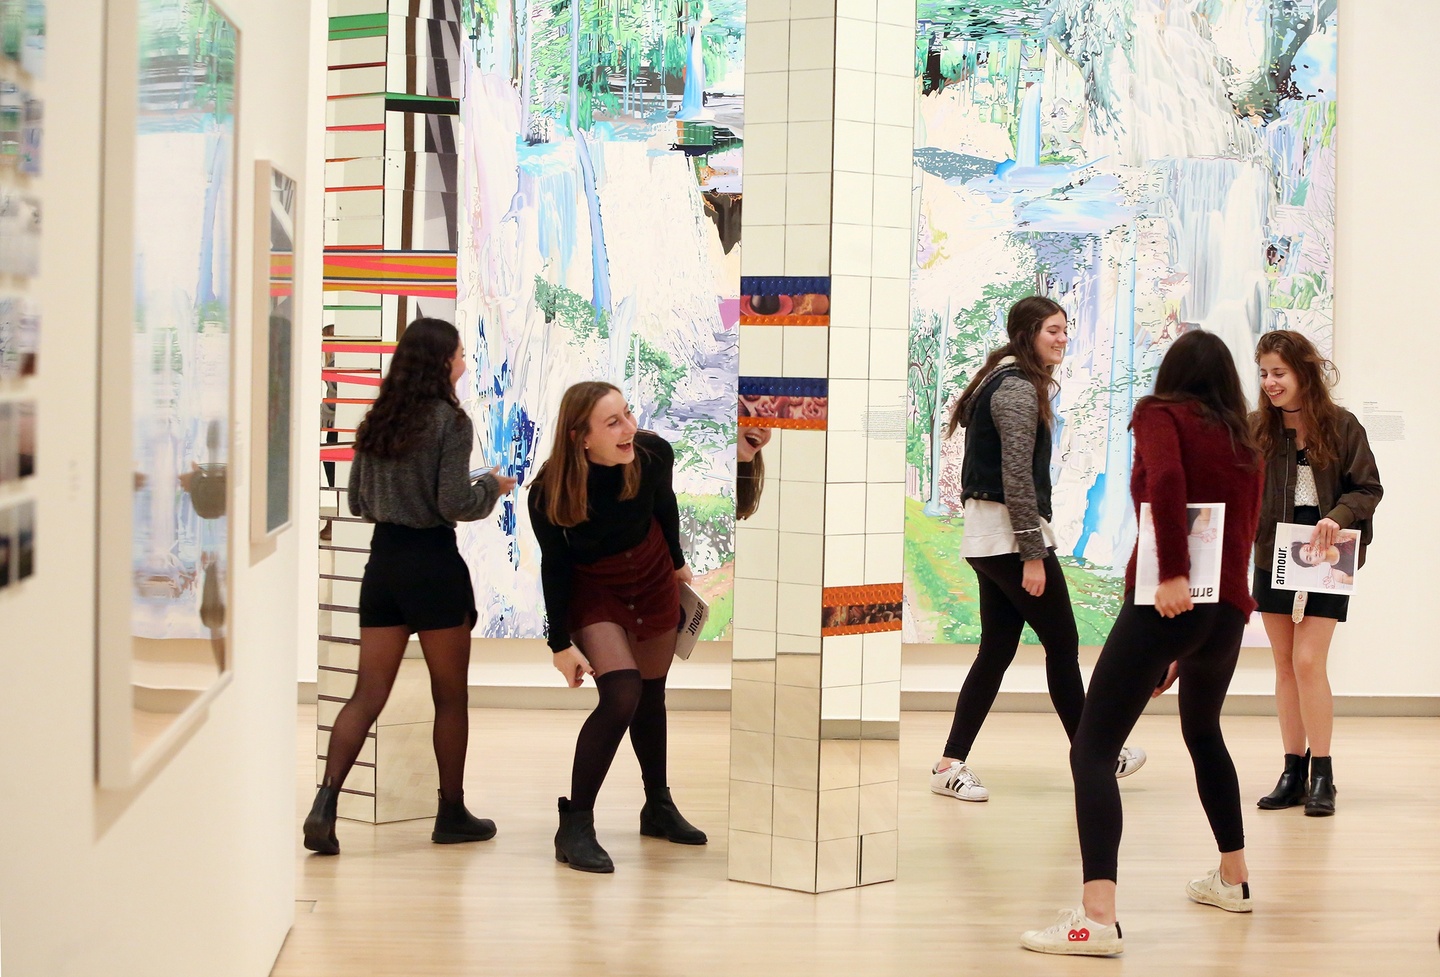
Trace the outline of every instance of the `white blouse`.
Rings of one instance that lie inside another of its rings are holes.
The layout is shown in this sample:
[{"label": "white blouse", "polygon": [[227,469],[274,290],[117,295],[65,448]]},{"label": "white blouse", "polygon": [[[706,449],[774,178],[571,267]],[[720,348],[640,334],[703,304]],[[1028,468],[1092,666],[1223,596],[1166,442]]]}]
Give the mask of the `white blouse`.
[{"label": "white blouse", "polygon": [[[972,498],[965,501],[963,510],[964,526],[960,553],[961,557],[978,558],[1020,552],[1011,520],[1008,507],[1003,503]],[[1054,532],[1049,523],[1042,516],[1040,530],[1046,548],[1055,548],[1057,544]]]}]

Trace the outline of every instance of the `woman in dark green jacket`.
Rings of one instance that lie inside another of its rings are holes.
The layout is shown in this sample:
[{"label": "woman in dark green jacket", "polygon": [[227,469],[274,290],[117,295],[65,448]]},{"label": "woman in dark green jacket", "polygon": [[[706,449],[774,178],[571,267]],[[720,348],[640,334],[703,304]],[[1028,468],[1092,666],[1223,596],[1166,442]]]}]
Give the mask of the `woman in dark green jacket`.
[{"label": "woman in dark green jacket", "polygon": [[1345,529],[1361,532],[1356,567],[1364,565],[1366,546],[1372,538],[1372,516],[1384,492],[1364,428],[1354,415],[1335,404],[1329,393],[1337,372],[1301,333],[1281,330],[1263,334],[1256,351],[1261,383],[1260,407],[1252,416],[1253,431],[1266,459],[1266,477],[1255,550],[1253,593],[1273,650],[1276,667],[1276,699],[1286,763],[1276,788],[1257,803],[1261,809],[1272,810],[1304,804],[1308,816],[1331,816],[1335,810],[1335,789],[1331,759],[1333,703],[1327,672],[1327,657],[1336,624],[1346,619],[1348,596],[1273,590],[1271,580],[1277,523],[1314,525],[1309,546],[1328,550]]}]

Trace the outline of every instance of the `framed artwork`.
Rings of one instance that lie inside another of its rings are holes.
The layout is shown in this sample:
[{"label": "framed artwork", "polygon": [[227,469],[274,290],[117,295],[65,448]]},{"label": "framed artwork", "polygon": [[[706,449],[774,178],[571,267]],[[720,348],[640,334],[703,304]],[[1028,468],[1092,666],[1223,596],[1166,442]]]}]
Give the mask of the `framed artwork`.
[{"label": "framed artwork", "polygon": [[104,267],[102,273],[97,660],[97,778],[104,788],[126,788],[146,777],[172,754],[230,678],[232,460],[234,429],[234,235],[238,34],[232,21],[210,0],[115,0],[107,9]]},{"label": "framed artwork", "polygon": [[255,162],[255,254],[252,358],[250,532],[253,560],[269,554],[267,544],[292,523],[293,466],[291,452],[291,432],[295,386],[294,367],[294,266],[298,193],[298,183],[265,161]]}]

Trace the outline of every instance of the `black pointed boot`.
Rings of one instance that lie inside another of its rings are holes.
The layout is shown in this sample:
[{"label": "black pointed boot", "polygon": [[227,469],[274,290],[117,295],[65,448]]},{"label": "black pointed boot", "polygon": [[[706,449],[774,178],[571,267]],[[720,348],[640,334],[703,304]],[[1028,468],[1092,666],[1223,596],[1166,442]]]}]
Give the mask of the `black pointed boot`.
[{"label": "black pointed boot", "polygon": [[307,850],[324,855],[338,855],[340,851],[335,831],[339,789],[327,781],[318,790],[311,809],[303,824],[304,846]]},{"label": "black pointed boot", "polygon": [[432,833],[432,842],[439,844],[453,844],[489,840],[496,835],[496,825],[492,820],[477,818],[470,814],[464,804],[463,793],[453,801],[446,800],[442,792],[437,792],[439,797],[438,810]]},{"label": "black pointed boot", "polygon": [[690,845],[704,845],[709,840],[704,832],[690,824],[680,813],[674,803],[668,788],[653,789],[646,787],[646,802],[640,814],[640,833],[644,836],[665,838],[674,843]]},{"label": "black pointed boot", "polygon": [[1311,817],[1328,817],[1335,815],[1335,801],[1336,789],[1333,778],[1332,757],[1326,756],[1312,758],[1309,791],[1305,801],[1305,815]]},{"label": "black pointed boot", "polygon": [[1284,769],[1273,791],[1259,800],[1256,805],[1262,810],[1280,810],[1305,803],[1307,792],[1307,778],[1311,761],[1308,749],[1304,756],[1288,754],[1284,757]]},{"label": "black pointed boot", "polygon": [[596,873],[613,873],[614,865],[608,853],[600,845],[595,835],[593,811],[572,811],[568,798],[558,798],[559,828],[555,837],[555,852],[556,860],[580,871]]}]

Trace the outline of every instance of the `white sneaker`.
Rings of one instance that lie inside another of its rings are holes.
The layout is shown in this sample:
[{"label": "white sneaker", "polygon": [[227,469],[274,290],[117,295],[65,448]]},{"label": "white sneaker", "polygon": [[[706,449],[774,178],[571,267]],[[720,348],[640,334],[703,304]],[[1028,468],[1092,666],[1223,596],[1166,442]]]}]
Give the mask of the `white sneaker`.
[{"label": "white sneaker", "polygon": [[1218,868],[1204,878],[1193,880],[1187,884],[1187,894],[1192,901],[1236,913],[1247,913],[1254,909],[1247,881],[1232,886],[1224,882]]},{"label": "white sneaker", "polygon": [[1138,771],[1147,762],[1147,755],[1143,749],[1127,747],[1122,748],[1119,755],[1115,774],[1117,779],[1122,779]]},{"label": "white sneaker", "polygon": [[938,765],[932,769],[931,783],[931,792],[963,800],[982,802],[988,800],[989,792],[964,761],[955,761],[942,769]]},{"label": "white sneaker", "polygon": [[1046,929],[1027,931],[1022,934],[1021,943],[1024,948],[1041,953],[1099,956],[1113,956],[1123,952],[1123,939],[1118,922],[1109,926],[1087,919],[1082,908],[1063,910],[1058,921]]}]

